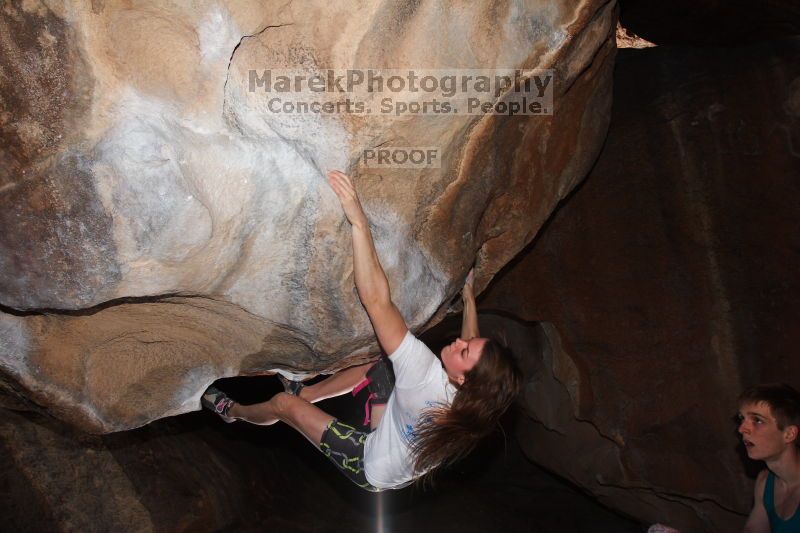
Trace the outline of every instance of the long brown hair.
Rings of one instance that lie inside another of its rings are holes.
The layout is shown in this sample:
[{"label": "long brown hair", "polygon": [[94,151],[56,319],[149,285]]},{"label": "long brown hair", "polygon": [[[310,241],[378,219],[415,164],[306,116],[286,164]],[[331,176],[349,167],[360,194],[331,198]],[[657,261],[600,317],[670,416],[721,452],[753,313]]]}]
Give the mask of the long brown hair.
[{"label": "long brown hair", "polygon": [[522,375],[508,348],[490,338],[483,347],[480,358],[473,368],[465,374],[465,380],[458,390],[451,405],[426,409],[422,415],[415,431],[415,438],[411,445],[414,456],[414,470],[419,479],[431,480],[430,473],[436,468],[449,465],[465,457],[473,451],[482,439],[488,435],[497,427],[500,416],[506,411],[521,389]]}]

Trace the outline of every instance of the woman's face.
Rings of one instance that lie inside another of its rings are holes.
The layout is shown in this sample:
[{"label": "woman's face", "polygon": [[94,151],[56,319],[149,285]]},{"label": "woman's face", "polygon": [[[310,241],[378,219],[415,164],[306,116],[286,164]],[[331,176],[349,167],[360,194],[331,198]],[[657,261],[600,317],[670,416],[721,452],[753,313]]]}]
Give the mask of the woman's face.
[{"label": "woman's face", "polygon": [[489,339],[476,337],[468,341],[458,338],[452,343],[444,347],[441,352],[441,359],[446,372],[452,381],[460,384],[464,382],[464,375],[473,368],[480,358],[484,346]]}]

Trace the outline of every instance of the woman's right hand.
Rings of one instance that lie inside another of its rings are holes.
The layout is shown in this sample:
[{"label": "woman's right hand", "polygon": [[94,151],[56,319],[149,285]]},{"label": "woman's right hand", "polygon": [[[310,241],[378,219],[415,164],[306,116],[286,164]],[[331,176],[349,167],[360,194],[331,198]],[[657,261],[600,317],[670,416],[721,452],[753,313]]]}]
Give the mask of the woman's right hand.
[{"label": "woman's right hand", "polygon": [[367,224],[367,219],[357,195],[351,179],[345,174],[336,170],[328,171],[328,180],[332,188],[339,200],[349,222],[353,225]]}]

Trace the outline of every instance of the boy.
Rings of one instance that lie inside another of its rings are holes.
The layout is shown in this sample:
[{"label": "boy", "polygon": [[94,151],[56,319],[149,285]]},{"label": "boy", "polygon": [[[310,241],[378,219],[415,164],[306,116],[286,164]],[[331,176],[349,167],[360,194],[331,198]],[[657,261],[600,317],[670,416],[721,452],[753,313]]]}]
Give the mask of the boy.
[{"label": "boy", "polygon": [[800,511],[797,506],[800,501],[800,439],[797,434],[800,429],[800,393],[787,384],[765,384],[752,387],[744,391],[739,398],[739,428],[748,456],[752,459],[765,462],[767,468],[760,472],[755,484],[754,505],[745,526],[744,533],[800,533]]}]

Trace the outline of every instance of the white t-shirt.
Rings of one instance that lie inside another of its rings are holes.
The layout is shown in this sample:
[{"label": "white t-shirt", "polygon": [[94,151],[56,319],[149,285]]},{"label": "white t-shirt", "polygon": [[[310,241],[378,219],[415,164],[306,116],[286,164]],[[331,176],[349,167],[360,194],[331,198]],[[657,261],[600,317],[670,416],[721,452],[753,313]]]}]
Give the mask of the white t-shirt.
[{"label": "white t-shirt", "polygon": [[410,444],[415,437],[414,432],[423,410],[435,406],[450,406],[456,392],[439,360],[428,347],[408,331],[401,344],[389,357],[392,362],[395,375],[395,386],[379,425],[366,439],[364,455],[365,474],[368,481],[374,486],[381,489],[402,488],[413,481],[413,460]]}]

